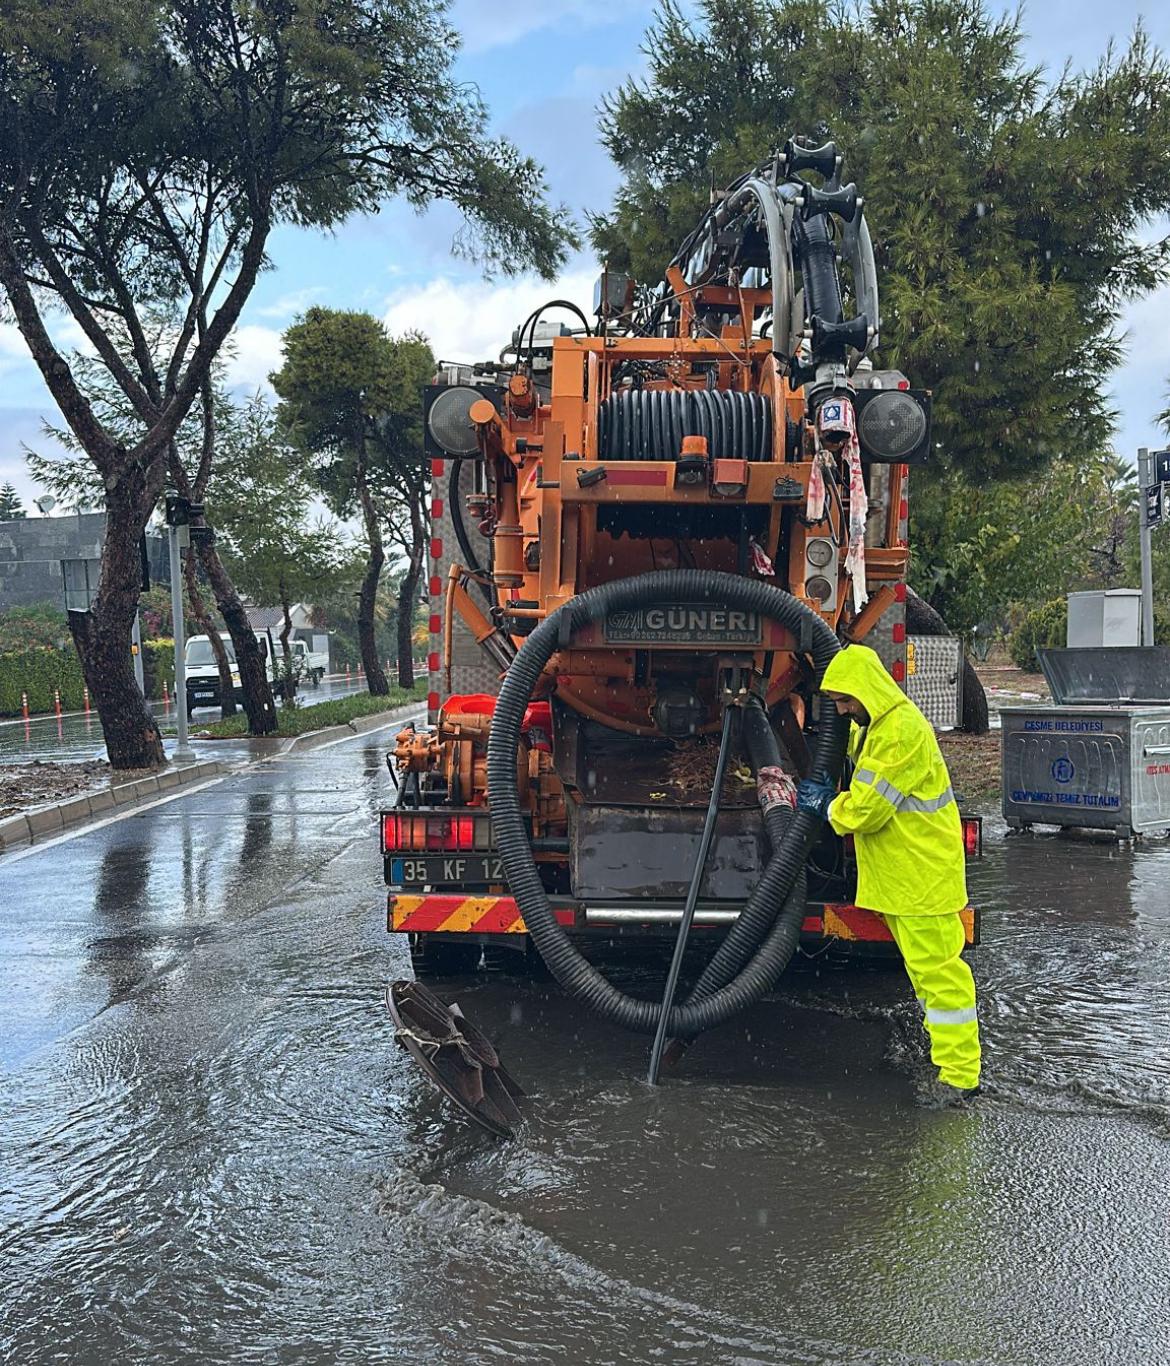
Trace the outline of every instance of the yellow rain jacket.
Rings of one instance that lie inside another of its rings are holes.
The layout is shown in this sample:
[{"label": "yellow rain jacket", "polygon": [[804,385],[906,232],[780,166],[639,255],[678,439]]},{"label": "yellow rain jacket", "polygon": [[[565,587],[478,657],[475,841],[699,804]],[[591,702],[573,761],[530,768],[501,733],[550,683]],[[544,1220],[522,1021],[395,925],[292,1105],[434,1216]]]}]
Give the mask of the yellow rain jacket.
[{"label": "yellow rain jacket", "polygon": [[850,645],[833,657],[825,672],[822,689],[855,697],[869,713],[870,725],[851,729],[850,754],[856,766],[850,787],[836,796],[829,809],[829,821],[837,834],[854,834],[858,868],[857,905],[888,915],[950,915],[966,907],[965,854],[960,817],[947,772],[932,726],[892,679],[874,650],[861,645]]}]

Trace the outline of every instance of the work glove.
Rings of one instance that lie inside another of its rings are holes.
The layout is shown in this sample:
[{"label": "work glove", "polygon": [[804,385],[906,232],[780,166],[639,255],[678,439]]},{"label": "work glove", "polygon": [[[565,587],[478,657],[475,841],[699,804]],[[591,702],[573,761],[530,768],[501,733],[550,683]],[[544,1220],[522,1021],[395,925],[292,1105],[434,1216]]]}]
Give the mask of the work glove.
[{"label": "work glove", "polygon": [[827,820],[829,807],[835,795],[835,785],[823,772],[807,778],[800,783],[797,792],[797,810],[810,813],[822,820]]}]

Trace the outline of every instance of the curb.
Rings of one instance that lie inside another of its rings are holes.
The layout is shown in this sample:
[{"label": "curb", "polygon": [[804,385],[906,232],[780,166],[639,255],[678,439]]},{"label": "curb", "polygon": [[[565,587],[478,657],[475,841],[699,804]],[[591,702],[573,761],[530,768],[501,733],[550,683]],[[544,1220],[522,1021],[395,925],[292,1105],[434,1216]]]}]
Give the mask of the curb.
[{"label": "curb", "polygon": [[284,754],[299,748],[312,748],[346,735],[355,736],[386,728],[403,720],[411,713],[418,713],[421,704],[425,708],[425,699],[420,699],[389,711],[356,718],[351,721],[295,736],[286,741],[279,752]]},{"label": "curb", "polygon": [[160,773],[129,782],[103,788],[0,820],[0,853],[104,816],[120,807],[128,807],[145,799],[233,771],[233,766],[218,760],[205,760],[179,768],[167,768]]},{"label": "curb", "polygon": [[288,738],[268,754],[259,755],[242,763],[232,763],[222,760],[203,760],[180,768],[169,767],[157,774],[114,786],[105,787],[53,804],[35,808],[0,821],[0,854],[107,815],[121,807],[129,807],[148,798],[202,781],[208,778],[237,772],[300,748],[312,749],[342,737],[359,735],[390,727],[417,710],[424,699],[418,699],[400,707]]}]

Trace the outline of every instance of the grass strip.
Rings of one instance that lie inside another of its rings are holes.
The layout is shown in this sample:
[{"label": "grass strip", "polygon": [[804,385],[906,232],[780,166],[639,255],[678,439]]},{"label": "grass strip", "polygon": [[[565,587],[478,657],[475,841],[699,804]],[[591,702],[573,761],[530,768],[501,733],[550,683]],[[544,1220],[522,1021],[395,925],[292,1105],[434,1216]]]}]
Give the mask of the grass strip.
[{"label": "grass strip", "polygon": [[[311,705],[289,709],[278,705],[278,736],[294,736],[331,726],[344,724],[357,718],[391,711],[415,701],[420,701],[426,697],[426,684],[420,681],[412,691],[392,687],[387,695],[356,694]],[[248,733],[246,716],[242,711],[229,718],[206,725],[192,725],[191,736],[221,738],[245,737]]]}]

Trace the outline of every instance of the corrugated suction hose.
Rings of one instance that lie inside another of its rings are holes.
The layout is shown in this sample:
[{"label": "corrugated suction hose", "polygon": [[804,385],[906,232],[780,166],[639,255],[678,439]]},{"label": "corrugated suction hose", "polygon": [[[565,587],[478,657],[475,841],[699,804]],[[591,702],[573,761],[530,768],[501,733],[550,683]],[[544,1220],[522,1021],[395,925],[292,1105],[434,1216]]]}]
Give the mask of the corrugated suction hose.
[{"label": "corrugated suction hose", "polygon": [[[711,603],[758,613],[806,639],[818,682],[839,644],[833,632],[817,615],[784,590],[737,575],[690,570],[658,571],[602,585],[576,596],[530,633],[504,679],[494,713],[487,753],[488,798],[498,848],[510,889],[541,956],[562,987],[610,1020],[638,1032],[654,1033],[661,1004],[630,997],[613,986],[580,953],[554,915],[535,863],[516,787],[516,758],[522,719],[537,681],[562,638],[614,610],[667,603]],[[727,1020],[764,996],[787,966],[799,937],[804,901],[791,895],[822,825],[816,817],[802,812],[765,819],[773,853],[758,883],[687,1002],[672,1008],[667,1027],[672,1036],[689,1039]],[[822,698],[812,768],[837,777],[843,761],[849,720]],[[758,754],[762,738],[757,718],[752,724]]]}]

